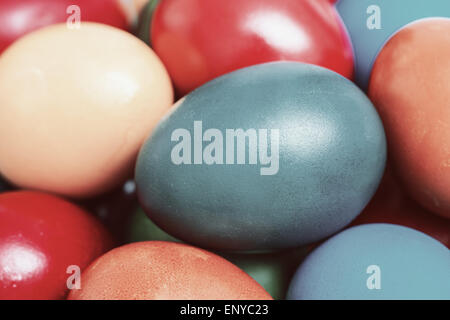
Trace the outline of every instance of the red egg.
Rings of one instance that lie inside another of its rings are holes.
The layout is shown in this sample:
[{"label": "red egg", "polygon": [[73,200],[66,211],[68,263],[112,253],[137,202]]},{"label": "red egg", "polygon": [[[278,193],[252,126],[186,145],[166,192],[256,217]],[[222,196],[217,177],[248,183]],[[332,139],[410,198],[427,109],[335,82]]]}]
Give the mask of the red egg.
[{"label": "red egg", "polygon": [[27,191],[0,193],[0,300],[11,299],[64,299],[68,291],[67,280],[75,274],[77,266],[82,270],[97,257],[111,248],[112,244],[111,238],[100,223],[89,214],[76,206],[62,199],[43,193]]},{"label": "red egg", "polygon": [[204,300],[222,299],[227,300],[241,299],[245,300],[264,299],[271,299],[270,295],[254,280],[242,270],[226,260],[210,252],[190,246],[178,243],[154,241],[134,243],[117,248],[109,252],[98,259],[82,274],[82,289],[71,291],[68,299],[81,300]]},{"label": "red egg", "polygon": [[450,19],[439,18],[423,20],[409,25],[394,35],[381,51],[374,65],[369,86],[369,95],[380,114],[385,128],[390,153],[396,172],[411,196],[424,207],[445,217],[450,218],[450,61]]},{"label": "red egg", "polygon": [[179,94],[184,94],[218,76],[237,69],[260,63],[283,60],[290,60],[316,64],[333,70],[349,78],[353,77],[353,54],[349,38],[333,5],[329,0],[285,0],[281,1],[267,0],[162,0],[155,11],[151,28],[152,46],[166,65]]},{"label": "red egg", "polygon": [[14,41],[24,35],[32,31],[48,25],[65,22],[76,12],[71,9],[67,9],[74,4],[80,8],[80,15],[81,21],[86,21],[102,23],[123,29],[128,29],[129,25],[125,11],[118,0],[16,0],[0,0],[0,53]]},{"label": "red egg", "polygon": [[396,224],[412,228],[427,234],[441,242],[450,249],[450,220],[431,214],[411,200],[403,190],[389,166],[377,192],[371,201],[361,214],[354,220],[350,226],[373,223],[387,223]]}]

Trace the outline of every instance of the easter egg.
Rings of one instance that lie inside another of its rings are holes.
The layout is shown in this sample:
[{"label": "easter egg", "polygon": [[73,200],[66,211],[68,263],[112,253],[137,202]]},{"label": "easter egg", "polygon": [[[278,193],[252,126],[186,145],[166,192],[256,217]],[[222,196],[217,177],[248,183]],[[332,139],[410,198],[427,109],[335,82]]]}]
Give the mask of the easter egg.
[{"label": "easter egg", "polygon": [[153,221],[171,235],[184,241],[208,248],[234,250],[265,250],[295,247],[327,237],[350,223],[363,209],[375,192],[383,173],[386,155],[386,143],[382,124],[371,102],[351,81],[325,68],[294,62],[275,62],[242,69],[213,80],[182,99],[160,123],[141,149],[136,168],[136,178],[138,197],[143,208]]},{"label": "easter egg", "polygon": [[77,275],[96,258],[111,248],[112,244],[111,238],[102,225],[87,212],[72,204],[55,196],[37,192],[26,191],[0,193],[0,300],[19,299],[33,300],[62,299],[67,295],[70,278]]},{"label": "easter egg", "polygon": [[348,229],[332,237],[315,250],[306,258],[297,271],[289,287],[288,298],[306,300],[345,299],[367,300],[386,299],[450,299],[450,257],[449,250],[443,245],[434,239],[418,231],[397,225],[385,224],[366,224]]},{"label": "easter egg", "polygon": [[80,290],[74,290],[69,294],[69,299],[78,300],[215,300],[248,300],[271,299],[269,294],[247,274],[223,258],[204,250],[182,244],[168,242],[150,241],[126,245],[112,250],[95,261],[82,275],[84,284]]},{"label": "easter egg", "polygon": [[450,248],[450,220],[432,214],[421,207],[409,198],[394,175],[389,165],[379,187],[375,195],[361,214],[352,222],[351,226],[356,225],[372,223],[387,223],[405,226],[422,232],[434,238]]},{"label": "easter egg", "polygon": [[286,60],[316,64],[333,70],[349,78],[353,77],[353,54],[349,38],[334,6],[327,0],[310,1],[306,0],[286,0],[282,1],[264,0],[162,0],[156,9],[151,26],[151,40],[152,46],[165,64],[179,94],[183,95],[210,80],[224,74],[244,67],[267,62]]},{"label": "easter egg", "polygon": [[54,24],[67,22],[69,24],[75,23],[77,19],[84,21],[96,22],[106,24],[123,29],[128,29],[128,23],[126,14],[121,5],[119,0],[19,0],[2,0],[0,3],[0,53],[6,49],[9,45],[19,38],[30,32],[49,25]]},{"label": "easter egg", "polygon": [[390,152],[396,173],[411,196],[426,209],[450,219],[450,109],[448,104],[450,97],[450,62],[448,58],[450,54],[450,19],[428,19],[411,24],[400,31],[389,41],[380,53],[374,65],[369,87],[369,95],[380,114],[385,127]]},{"label": "easter egg", "polygon": [[22,188],[35,189],[67,196],[80,198],[96,195],[110,190],[122,183],[132,172],[137,154],[142,143],[160,118],[173,103],[173,93],[169,77],[163,65],[150,48],[129,33],[102,24],[84,23],[82,28],[72,30],[63,25],[50,26],[25,36],[2,54],[0,61],[0,119],[8,119],[0,128],[0,172],[10,181]]},{"label": "easter egg", "polygon": [[371,0],[341,0],[337,2],[337,9],[350,35],[355,57],[355,81],[366,90],[373,65],[377,55],[389,38],[400,29],[406,25],[416,20],[436,16],[441,17],[443,16],[450,17],[450,1],[446,0],[435,0],[431,1],[415,0],[379,0],[375,1]]},{"label": "easter egg", "polygon": [[[302,248],[286,250],[280,252],[266,253],[237,254],[226,252],[215,252],[233,263],[244,271],[260,284],[275,300],[284,299],[290,280],[298,265],[306,254],[306,250]],[[132,242],[147,241],[162,241],[179,242],[181,241],[169,235],[152,222],[145,214],[142,209],[138,209],[132,217],[128,229],[128,241]]]}]

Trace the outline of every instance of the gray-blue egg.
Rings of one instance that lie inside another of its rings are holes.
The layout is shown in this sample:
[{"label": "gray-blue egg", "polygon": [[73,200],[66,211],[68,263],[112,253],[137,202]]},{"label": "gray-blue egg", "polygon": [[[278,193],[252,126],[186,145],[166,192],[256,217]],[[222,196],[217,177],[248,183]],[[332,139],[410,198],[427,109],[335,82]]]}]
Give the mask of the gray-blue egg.
[{"label": "gray-blue egg", "polygon": [[320,67],[292,62],[274,62],[241,69],[209,82],[183,98],[160,123],[142,147],[137,161],[136,178],[139,198],[142,206],[151,219],[165,231],[182,240],[206,248],[243,251],[254,250],[268,250],[300,246],[325,238],[345,227],[359,214],[374,194],[383,174],[386,158],[386,144],[384,130],[378,115],[370,101],[352,82],[333,72]]},{"label": "gray-blue egg", "polygon": [[401,226],[389,224],[367,224],[348,229],[332,237],[315,250],[306,258],[297,271],[290,285],[287,299],[317,300],[356,299],[361,300],[390,299],[450,299],[450,251],[438,241],[418,231]]}]

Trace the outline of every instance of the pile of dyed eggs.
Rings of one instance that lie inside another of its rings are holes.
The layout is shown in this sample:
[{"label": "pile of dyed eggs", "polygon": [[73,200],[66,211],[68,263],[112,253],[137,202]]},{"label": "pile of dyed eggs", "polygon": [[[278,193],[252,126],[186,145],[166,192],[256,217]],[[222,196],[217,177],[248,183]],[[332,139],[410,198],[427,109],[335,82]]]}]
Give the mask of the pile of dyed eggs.
[{"label": "pile of dyed eggs", "polygon": [[448,0],[342,0],[338,2],[326,0],[152,0],[148,1],[106,0],[1,0],[0,11],[0,299],[438,299],[450,299],[450,35],[450,4]]}]

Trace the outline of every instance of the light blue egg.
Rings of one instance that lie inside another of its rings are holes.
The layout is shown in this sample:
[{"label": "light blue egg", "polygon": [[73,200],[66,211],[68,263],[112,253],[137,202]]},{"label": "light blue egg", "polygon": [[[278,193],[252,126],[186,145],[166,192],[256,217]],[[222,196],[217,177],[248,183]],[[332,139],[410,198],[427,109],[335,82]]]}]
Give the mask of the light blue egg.
[{"label": "light blue egg", "polygon": [[450,299],[450,251],[442,244],[436,240],[418,231],[401,226],[388,224],[367,224],[348,229],[331,238],[311,253],[300,266],[291,282],[288,294],[288,299],[361,299],[365,300],[376,299]]},{"label": "light blue egg", "polygon": [[[337,4],[337,8],[349,32],[353,45],[355,57],[355,80],[363,89],[367,88],[370,75],[374,61],[378,53],[386,42],[393,34],[404,26],[416,20],[431,17],[450,17],[450,0],[434,0],[430,1],[418,0],[340,0]],[[373,19],[379,12],[380,24],[377,26],[377,21]]]}]

